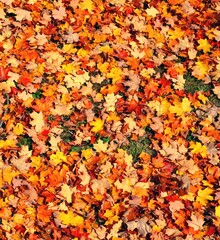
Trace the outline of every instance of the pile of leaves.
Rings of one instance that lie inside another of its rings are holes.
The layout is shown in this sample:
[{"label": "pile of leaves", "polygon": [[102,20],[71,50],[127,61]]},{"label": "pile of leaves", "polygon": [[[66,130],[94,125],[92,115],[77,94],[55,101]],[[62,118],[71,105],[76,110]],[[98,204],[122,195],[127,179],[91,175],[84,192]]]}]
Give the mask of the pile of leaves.
[{"label": "pile of leaves", "polygon": [[220,34],[219,1],[187,0],[127,0],[52,0],[0,0],[0,6],[0,197],[0,239],[28,239],[33,240],[68,239],[110,239],[115,240],[138,239],[216,239],[220,234],[220,188],[219,184],[220,170],[219,160],[220,154]]}]

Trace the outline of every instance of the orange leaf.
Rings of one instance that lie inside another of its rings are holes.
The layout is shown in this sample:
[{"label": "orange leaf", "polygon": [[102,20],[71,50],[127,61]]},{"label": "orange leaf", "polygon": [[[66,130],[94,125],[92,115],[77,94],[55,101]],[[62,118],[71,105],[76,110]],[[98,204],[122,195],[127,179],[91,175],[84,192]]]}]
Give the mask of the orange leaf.
[{"label": "orange leaf", "polygon": [[185,0],[168,0],[169,4],[175,5],[183,3]]},{"label": "orange leaf", "polygon": [[51,220],[50,218],[52,214],[52,210],[48,209],[49,208],[45,205],[40,205],[42,206],[38,206],[37,209],[37,216],[38,220],[45,222],[50,222]]}]

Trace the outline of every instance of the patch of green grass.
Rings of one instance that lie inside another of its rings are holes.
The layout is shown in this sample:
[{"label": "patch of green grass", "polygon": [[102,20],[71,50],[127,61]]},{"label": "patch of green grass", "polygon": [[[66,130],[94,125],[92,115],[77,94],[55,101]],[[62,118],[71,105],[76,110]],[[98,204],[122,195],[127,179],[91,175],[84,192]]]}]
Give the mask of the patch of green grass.
[{"label": "patch of green grass", "polygon": [[68,130],[64,129],[64,131],[60,134],[60,138],[66,143],[68,143],[72,141],[73,140],[73,136],[74,132],[67,129]]},{"label": "patch of green grass", "polygon": [[35,99],[41,99],[43,95],[42,96],[43,90],[42,89],[38,89],[35,93],[32,93],[32,97]]},{"label": "patch of green grass", "polygon": [[139,155],[143,152],[148,153],[151,157],[155,157],[156,155],[156,151],[150,147],[151,142],[149,138],[145,136],[144,136],[142,137],[141,137],[136,141],[131,140],[128,145],[125,146],[124,144],[122,147],[122,149],[126,150],[128,154],[131,154],[133,158],[133,163],[136,163],[138,160]]},{"label": "patch of green grass", "polygon": [[211,83],[207,84],[205,84],[200,80],[199,80],[194,77],[188,72],[185,74],[184,75],[184,79],[186,80],[184,86],[184,91],[187,93],[194,93],[200,91],[206,92],[210,91],[213,87]]},{"label": "patch of green grass", "polygon": [[216,107],[220,107],[220,100],[215,94],[211,94],[208,98],[211,104],[215,105]]},{"label": "patch of green grass", "polygon": [[78,127],[82,125],[86,125],[87,121],[85,120],[77,122],[76,127]]},{"label": "patch of green grass", "polygon": [[77,145],[71,146],[71,147],[69,151],[70,152],[81,152],[83,150],[88,149],[93,147],[93,145],[89,143],[86,143],[81,145]]},{"label": "patch of green grass", "polygon": [[26,134],[25,135],[20,137],[18,140],[17,146],[20,147],[24,146],[22,145],[28,146],[29,150],[32,150],[32,144],[33,142],[31,138]]},{"label": "patch of green grass", "polygon": [[103,142],[104,143],[109,143],[110,142],[110,138],[108,137],[101,137],[101,139]]},{"label": "patch of green grass", "polygon": [[192,132],[193,131],[189,131],[186,137],[186,139],[187,141],[200,142],[198,138],[199,137],[194,136]]},{"label": "patch of green grass", "polygon": [[100,83],[93,83],[92,89],[93,88],[95,90],[99,92],[101,89],[103,87],[109,84],[110,81],[107,79],[104,80]]}]

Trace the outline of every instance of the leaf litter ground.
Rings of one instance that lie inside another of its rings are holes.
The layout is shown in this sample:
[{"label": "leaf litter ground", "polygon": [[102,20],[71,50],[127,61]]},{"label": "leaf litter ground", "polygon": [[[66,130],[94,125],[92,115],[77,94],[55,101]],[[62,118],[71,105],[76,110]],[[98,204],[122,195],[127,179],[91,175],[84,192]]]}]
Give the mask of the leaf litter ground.
[{"label": "leaf litter ground", "polygon": [[220,125],[220,58],[219,39],[220,41],[219,17],[220,5],[218,1],[170,0],[166,1],[112,0],[62,0],[55,1],[21,0],[0,0],[0,7],[0,142],[0,239],[37,239],[110,239],[114,240],[137,239],[217,239],[220,233],[220,189],[219,185]]}]

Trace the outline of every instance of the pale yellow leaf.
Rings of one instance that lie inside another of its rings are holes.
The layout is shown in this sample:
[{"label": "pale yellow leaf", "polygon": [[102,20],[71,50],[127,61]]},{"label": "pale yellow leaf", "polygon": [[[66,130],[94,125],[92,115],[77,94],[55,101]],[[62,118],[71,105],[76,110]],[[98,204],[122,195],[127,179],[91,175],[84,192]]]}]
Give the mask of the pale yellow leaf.
[{"label": "pale yellow leaf", "polygon": [[41,112],[38,113],[34,111],[34,113],[33,111],[30,115],[33,120],[30,123],[31,125],[35,127],[36,132],[40,132],[44,129],[43,128],[45,125],[43,113]]}]

